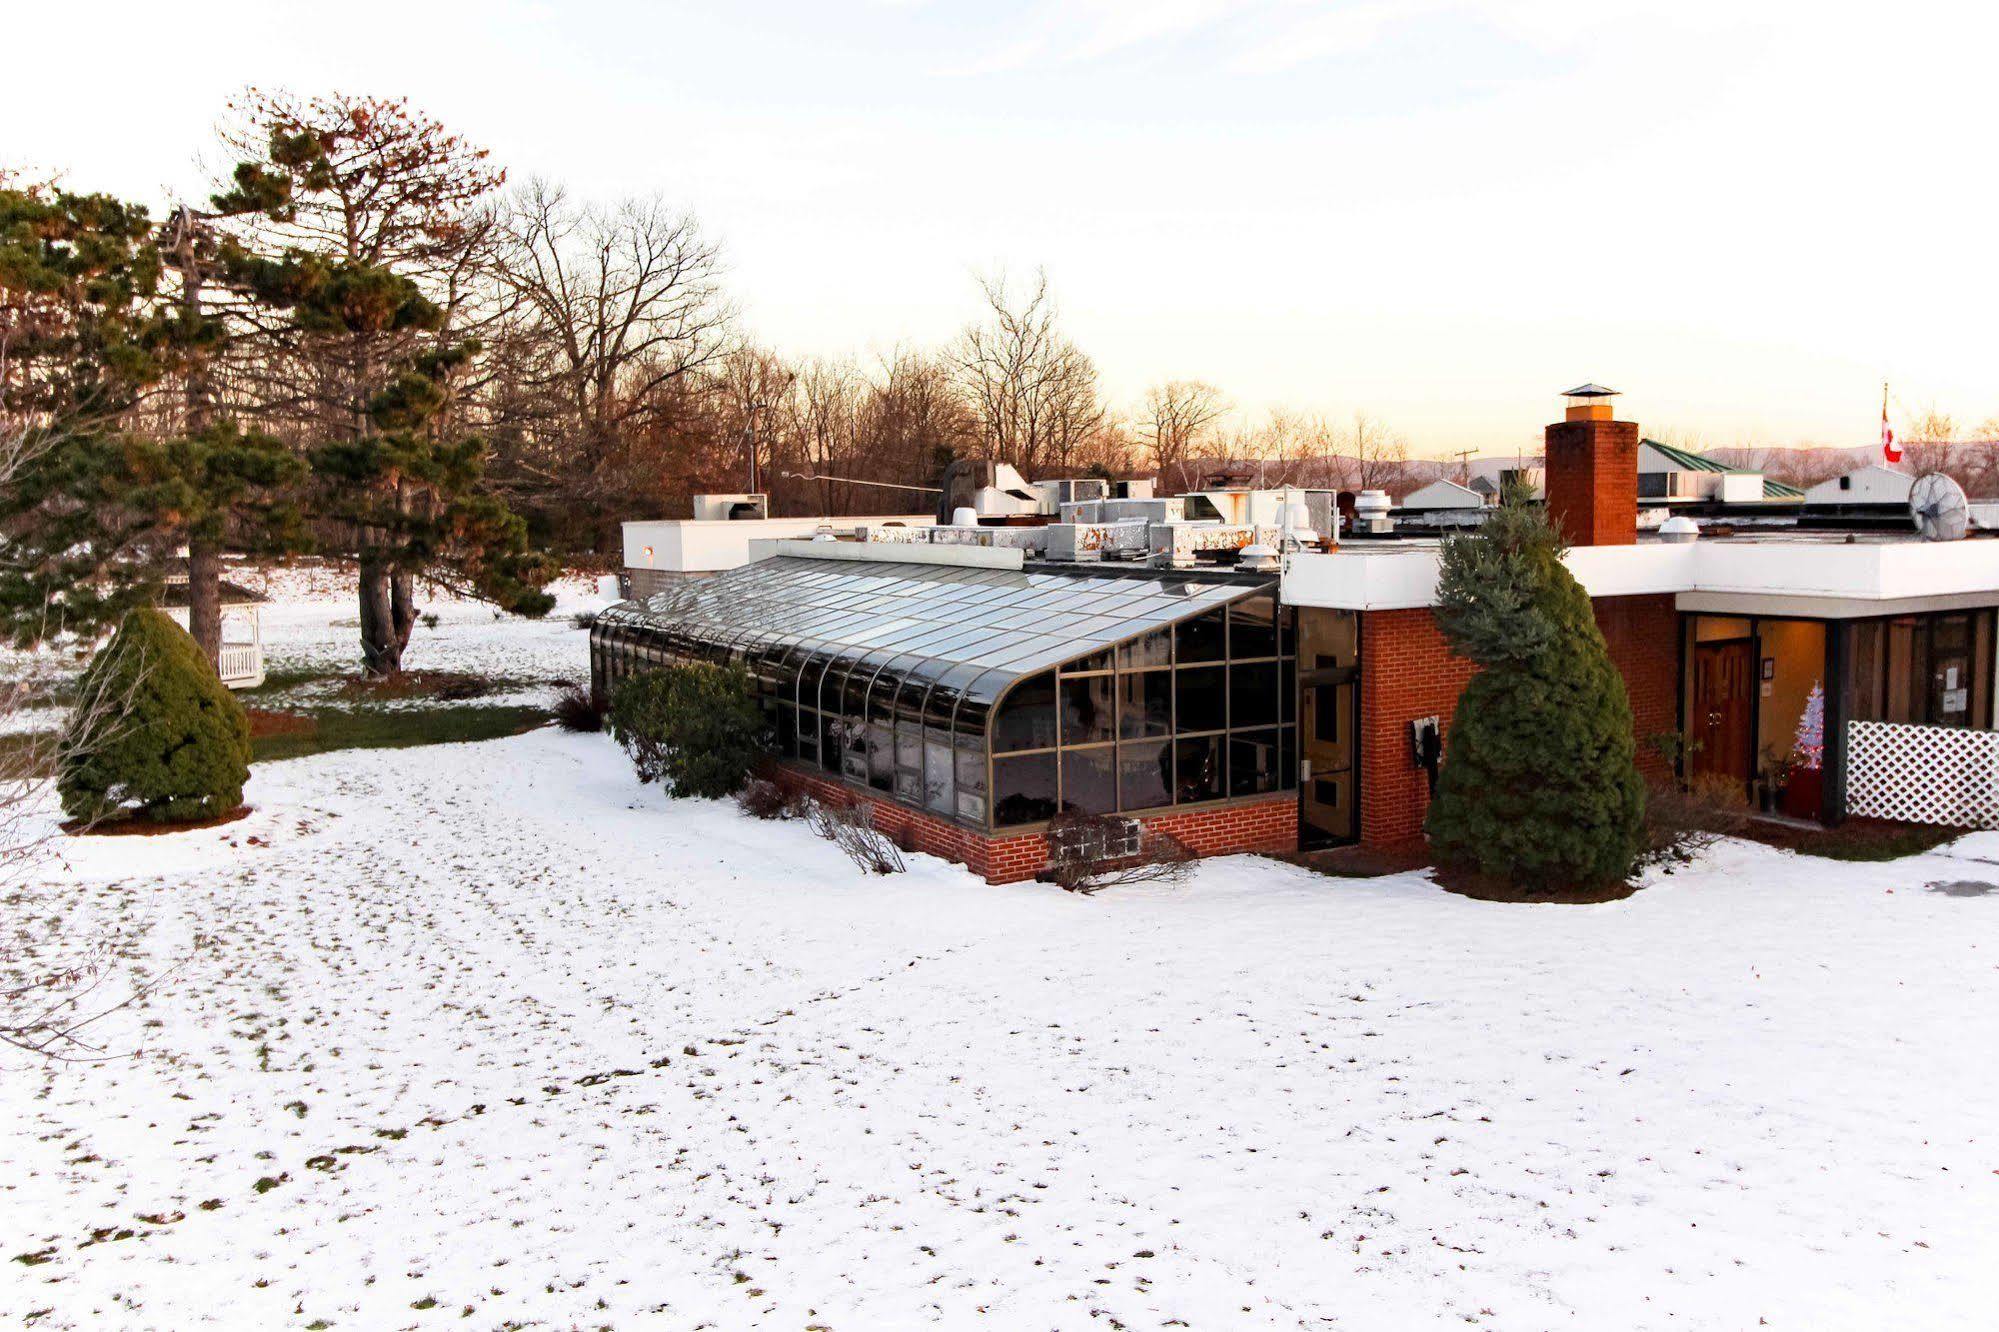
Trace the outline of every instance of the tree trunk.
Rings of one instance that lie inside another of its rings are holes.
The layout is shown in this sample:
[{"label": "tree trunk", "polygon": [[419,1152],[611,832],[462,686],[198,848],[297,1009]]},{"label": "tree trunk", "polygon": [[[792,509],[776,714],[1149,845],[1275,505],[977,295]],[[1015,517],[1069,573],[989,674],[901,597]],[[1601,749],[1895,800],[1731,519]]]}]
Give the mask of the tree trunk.
[{"label": "tree trunk", "polygon": [[188,582],[189,632],[213,669],[218,669],[222,637],[221,622],[220,569],[221,562],[219,549],[211,542],[191,541],[188,547]]},{"label": "tree trunk", "polygon": [[402,641],[395,635],[391,572],[386,563],[364,557],[359,576],[360,631],[365,671],[371,678],[384,678],[401,672]]},{"label": "tree trunk", "polygon": [[[187,568],[190,635],[219,676],[221,640],[220,544],[189,535]],[[181,309],[190,327],[198,327],[202,319],[204,275],[197,247],[197,227],[191,212],[183,208],[178,219],[176,249],[181,281]],[[209,429],[213,420],[213,389],[205,359],[197,357],[185,379],[185,428],[190,435],[198,435]]]},{"label": "tree trunk", "polygon": [[399,667],[402,653],[408,647],[416,616],[413,595],[413,574],[407,569],[396,569],[391,576],[391,624],[396,644]]}]

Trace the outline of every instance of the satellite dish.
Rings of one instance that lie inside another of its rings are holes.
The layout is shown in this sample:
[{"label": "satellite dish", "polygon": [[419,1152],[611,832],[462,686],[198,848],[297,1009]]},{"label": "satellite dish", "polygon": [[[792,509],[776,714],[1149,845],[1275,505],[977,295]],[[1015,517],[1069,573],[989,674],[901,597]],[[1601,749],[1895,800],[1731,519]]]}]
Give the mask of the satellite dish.
[{"label": "satellite dish", "polygon": [[1953,541],[1963,539],[1968,530],[1969,506],[1964,492],[1957,482],[1941,472],[1929,472],[1918,477],[1912,485],[1909,501],[1910,513],[1918,533],[1927,541]]}]

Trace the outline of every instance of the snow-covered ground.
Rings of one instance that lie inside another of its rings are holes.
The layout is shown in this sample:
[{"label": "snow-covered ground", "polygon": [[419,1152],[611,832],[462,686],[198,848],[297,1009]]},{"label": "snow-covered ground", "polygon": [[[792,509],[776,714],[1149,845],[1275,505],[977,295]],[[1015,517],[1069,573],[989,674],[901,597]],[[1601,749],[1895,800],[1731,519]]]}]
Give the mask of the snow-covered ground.
[{"label": "snow-covered ground", "polygon": [[[587,636],[576,627],[575,616],[612,603],[600,576],[570,571],[549,586],[556,607],[541,621],[522,620],[432,584],[419,584],[416,599],[421,614],[403,662],[410,671],[477,674],[495,680],[496,688],[475,701],[488,706],[544,706],[552,703],[561,685],[588,682]],[[438,698],[424,695],[356,700],[342,692],[360,667],[357,597],[353,566],[316,560],[276,566],[230,565],[226,577],[272,599],[259,609],[267,673],[281,683],[246,696],[253,707],[275,711],[332,706],[395,711],[440,706]],[[80,670],[86,655],[69,643],[61,651],[41,655],[0,649],[0,681],[37,671],[56,678]],[[38,707],[0,716],[0,734],[59,729],[67,711],[58,707]]]},{"label": "snow-covered ground", "polygon": [[[41,1328],[1346,1328],[1988,1328],[1999,1298],[1999,888],[1999,835],[1889,865],[1839,865],[1739,843],[1621,903],[1585,908],[1478,904],[1415,876],[1345,881],[1250,857],[1205,862],[1191,886],[1072,897],[1045,886],[992,887],[923,856],[902,876],[868,879],[806,829],[640,788],[608,739],[544,731],[487,744],[333,754],[256,768],[245,822],[166,838],[84,839],[7,907],[9,933],[59,918],[70,940],[119,939],[109,990],[180,968],[95,1034],[123,1057],[51,1070],[0,1056],[0,1318]],[[536,679],[580,671],[583,635],[556,622],[497,628]]]},{"label": "snow-covered ground", "polygon": [[[588,682],[587,636],[572,621],[579,611],[596,610],[616,599],[600,592],[596,577],[570,573],[549,587],[557,606],[539,622],[503,615],[492,607],[425,584],[418,589],[419,618],[403,663],[411,671],[473,673],[504,681],[504,688],[478,698],[481,705],[549,704],[560,684]],[[324,703],[360,668],[358,610],[352,569],[310,563],[231,574],[273,600],[260,611],[267,672],[284,678],[308,672],[331,677],[258,694],[255,706],[276,710]],[[419,697],[371,702],[368,706],[391,708],[435,706],[435,700]]]}]

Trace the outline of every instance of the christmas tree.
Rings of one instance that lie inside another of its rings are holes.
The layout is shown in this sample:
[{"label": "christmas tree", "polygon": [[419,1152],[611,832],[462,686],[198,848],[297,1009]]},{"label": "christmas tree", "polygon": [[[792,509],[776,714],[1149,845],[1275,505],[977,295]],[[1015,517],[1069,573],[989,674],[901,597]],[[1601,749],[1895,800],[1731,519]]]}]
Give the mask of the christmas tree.
[{"label": "christmas tree", "polygon": [[1818,770],[1822,767],[1824,747],[1824,694],[1820,682],[1815,682],[1809,694],[1797,728],[1793,751],[1798,767],[1808,770]]}]

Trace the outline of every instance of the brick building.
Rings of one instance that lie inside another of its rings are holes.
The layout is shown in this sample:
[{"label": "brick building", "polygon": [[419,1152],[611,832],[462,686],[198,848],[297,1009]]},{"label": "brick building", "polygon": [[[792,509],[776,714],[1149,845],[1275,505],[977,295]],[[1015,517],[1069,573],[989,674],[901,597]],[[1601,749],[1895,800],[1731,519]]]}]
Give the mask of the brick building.
[{"label": "brick building", "polygon": [[[841,540],[745,542],[747,563],[706,577],[667,580],[658,594],[607,611],[592,634],[595,684],[675,658],[738,661],[758,683],[779,739],[771,770],[784,782],[827,798],[873,802],[877,826],[915,848],[963,862],[996,883],[1033,878],[1047,867],[1049,821],[1066,812],[1108,815],[1170,833],[1201,855],[1337,844],[1388,846],[1420,836],[1437,755],[1473,666],[1451,654],[1433,619],[1439,542],[1396,534],[1333,543],[1295,541],[1285,492],[1234,492],[1183,501],[1093,499],[1064,487],[1043,524],[1020,512],[1033,498],[1014,487],[1004,521],[963,514]],[[1878,761],[1888,742],[1992,732],[1999,543],[1793,527],[1694,540],[1659,533],[1640,517],[1637,426],[1613,418],[1609,391],[1587,384],[1546,434],[1545,496],[1629,693],[1642,763],[1662,779],[1677,748],[1687,774],[1739,784],[1746,798],[1799,817],[1836,819],[1917,776]],[[1854,763],[1867,773],[1867,790],[1851,800],[1847,778]]]}]

